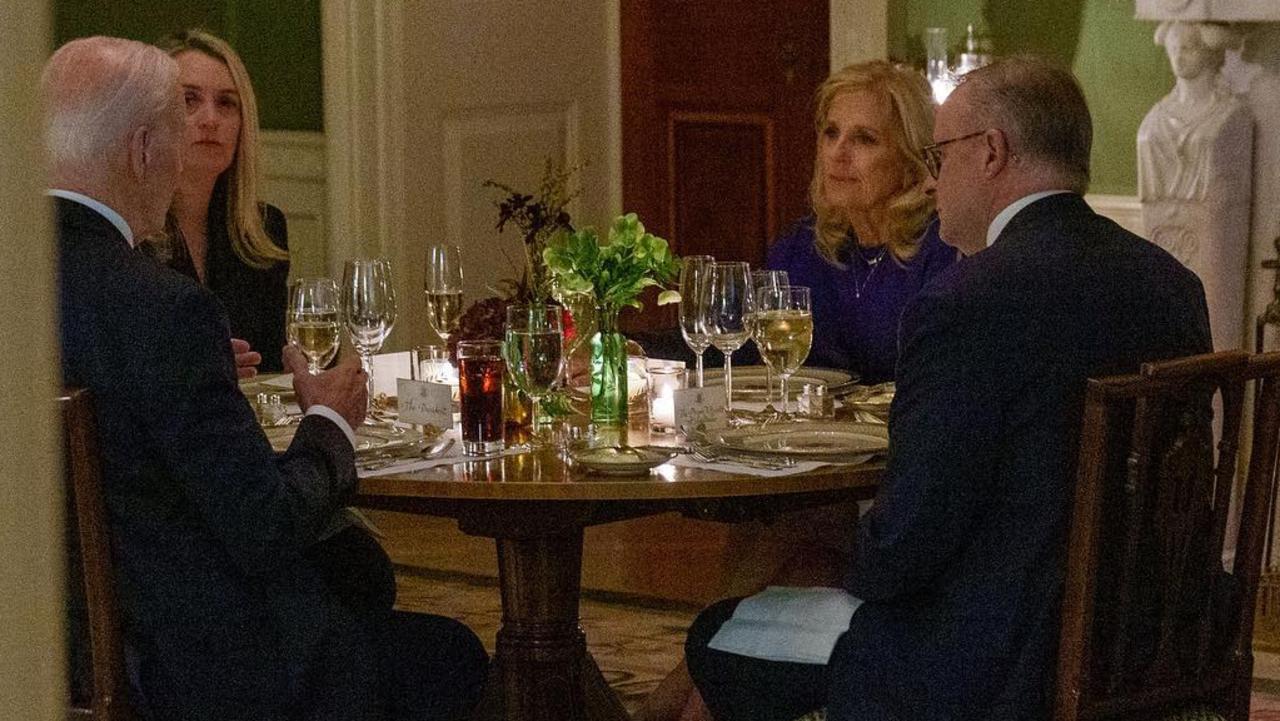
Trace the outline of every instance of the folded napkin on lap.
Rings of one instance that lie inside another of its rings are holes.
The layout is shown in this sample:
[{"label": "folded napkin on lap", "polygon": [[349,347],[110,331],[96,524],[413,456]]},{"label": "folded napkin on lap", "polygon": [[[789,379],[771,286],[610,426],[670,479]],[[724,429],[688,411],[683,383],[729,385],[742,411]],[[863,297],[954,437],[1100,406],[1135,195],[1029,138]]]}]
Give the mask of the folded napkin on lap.
[{"label": "folded napkin on lap", "polygon": [[769,587],[765,591],[744,599],[738,604],[732,617],[722,625],[708,645],[715,650],[761,659],[791,663],[826,664],[839,638],[848,628],[852,615],[863,602],[840,589],[823,587]]}]

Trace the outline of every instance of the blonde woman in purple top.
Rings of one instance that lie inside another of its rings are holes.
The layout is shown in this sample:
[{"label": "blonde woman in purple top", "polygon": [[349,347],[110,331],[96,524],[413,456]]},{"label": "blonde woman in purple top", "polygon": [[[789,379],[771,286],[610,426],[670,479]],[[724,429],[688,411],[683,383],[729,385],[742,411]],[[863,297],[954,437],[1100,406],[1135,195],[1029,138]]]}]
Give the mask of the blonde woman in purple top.
[{"label": "blonde woman in purple top", "polygon": [[932,142],[933,112],[927,83],[915,72],[880,60],[845,67],[828,78],[816,93],[817,154],[810,194],[815,215],[802,220],[777,239],[768,254],[767,268],[787,271],[791,284],[811,287],[815,334],[807,364],[845,369],[859,375],[865,384],[892,380],[897,354],[897,325],[902,310],[928,280],[955,261],[958,253],[940,240],[934,211],[933,182],[918,149]]}]

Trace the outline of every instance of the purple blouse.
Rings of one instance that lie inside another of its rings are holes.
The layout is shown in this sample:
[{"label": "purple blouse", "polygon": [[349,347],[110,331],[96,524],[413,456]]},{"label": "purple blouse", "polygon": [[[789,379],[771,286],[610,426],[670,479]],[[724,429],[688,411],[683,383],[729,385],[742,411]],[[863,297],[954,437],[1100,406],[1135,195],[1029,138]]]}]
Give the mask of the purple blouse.
[{"label": "purple blouse", "polygon": [[769,269],[786,270],[791,284],[810,287],[814,326],[814,343],[805,365],[843,369],[859,375],[862,383],[877,383],[893,379],[898,352],[898,324],[901,313],[926,282],[957,260],[958,252],[940,239],[938,219],[932,218],[924,230],[918,253],[906,263],[897,261],[889,251],[859,249],[851,237],[838,256],[845,267],[839,267],[824,259],[816,250],[814,218],[808,217],[793,226],[776,240],[769,251],[766,264]]}]

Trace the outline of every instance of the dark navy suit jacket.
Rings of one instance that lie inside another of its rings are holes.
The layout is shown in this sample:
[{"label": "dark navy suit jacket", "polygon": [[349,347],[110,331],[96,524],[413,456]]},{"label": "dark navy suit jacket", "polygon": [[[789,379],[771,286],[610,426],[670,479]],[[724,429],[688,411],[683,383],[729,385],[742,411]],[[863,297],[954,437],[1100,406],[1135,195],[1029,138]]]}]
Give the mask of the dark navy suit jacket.
[{"label": "dark navy suit jacket", "polygon": [[851,593],[865,600],[831,658],[830,714],[833,721],[1047,718],[1083,394],[1087,377],[1134,371],[1140,362],[1211,350],[1207,311],[1200,281],[1164,251],[1091,211],[1078,194],[1060,194],[1036,201],[1015,215],[994,245],[938,275],[903,314],[897,390],[890,421],[891,445],[886,481],[858,531],[858,553],[847,584]]},{"label": "dark navy suit jacket", "polygon": [[343,611],[315,568],[302,561],[302,553],[353,492],[356,482],[351,445],[337,425],[320,416],[305,418],[288,453],[274,455],[237,383],[225,314],[211,293],[131,248],[117,230],[98,213],[73,201],[56,200],[59,241],[62,363],[65,382],[92,390],[100,433],[105,494],[113,539],[126,638],[146,702],[156,718],[286,718],[297,706],[313,660],[320,658]]}]

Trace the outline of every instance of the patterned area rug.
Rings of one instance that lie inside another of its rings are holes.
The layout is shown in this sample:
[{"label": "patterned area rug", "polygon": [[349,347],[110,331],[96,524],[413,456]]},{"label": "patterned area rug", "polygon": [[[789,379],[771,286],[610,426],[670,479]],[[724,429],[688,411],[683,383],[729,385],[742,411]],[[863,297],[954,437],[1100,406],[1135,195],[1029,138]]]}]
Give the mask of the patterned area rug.
[{"label": "patterned area rug", "polygon": [[[581,605],[581,624],[586,634],[588,646],[606,678],[629,711],[634,712],[642,700],[682,657],[685,630],[699,609],[685,604],[666,603],[619,594],[585,591]],[[461,620],[474,630],[491,653],[501,615],[499,592],[494,579],[449,572],[439,572],[416,567],[397,566],[398,607],[407,610],[435,613]],[[1251,705],[1250,721],[1280,721],[1280,680],[1257,679]]]},{"label": "patterned area rug", "polygon": [[[586,591],[580,604],[581,622],[589,648],[607,680],[630,712],[634,712],[641,701],[682,657],[685,631],[699,609],[682,604],[665,603],[621,595]],[[428,612],[455,618],[471,627],[492,654],[502,610],[495,579],[397,566],[396,571],[398,587],[397,606],[405,610]]]}]

